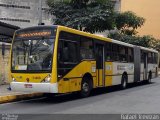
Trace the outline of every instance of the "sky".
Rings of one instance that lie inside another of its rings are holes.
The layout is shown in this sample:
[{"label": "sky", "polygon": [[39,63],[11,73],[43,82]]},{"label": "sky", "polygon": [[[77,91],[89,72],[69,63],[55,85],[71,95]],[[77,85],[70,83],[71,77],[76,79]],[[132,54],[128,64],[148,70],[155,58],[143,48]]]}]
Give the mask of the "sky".
[{"label": "sky", "polygon": [[127,11],[131,11],[135,12],[138,16],[144,17],[146,20],[144,24],[144,26],[142,26],[139,30],[138,28],[139,35],[151,35],[156,38],[159,39],[160,39],[160,0],[122,0],[121,6],[121,10],[122,12]]}]

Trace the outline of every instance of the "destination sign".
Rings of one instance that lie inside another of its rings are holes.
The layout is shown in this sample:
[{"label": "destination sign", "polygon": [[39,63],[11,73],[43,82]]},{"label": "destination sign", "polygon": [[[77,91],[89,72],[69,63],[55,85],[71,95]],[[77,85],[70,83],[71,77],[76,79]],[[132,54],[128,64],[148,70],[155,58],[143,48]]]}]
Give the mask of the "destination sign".
[{"label": "destination sign", "polygon": [[30,32],[17,34],[17,37],[33,37],[46,36],[50,36],[51,35],[51,31],[41,31],[39,32]]}]

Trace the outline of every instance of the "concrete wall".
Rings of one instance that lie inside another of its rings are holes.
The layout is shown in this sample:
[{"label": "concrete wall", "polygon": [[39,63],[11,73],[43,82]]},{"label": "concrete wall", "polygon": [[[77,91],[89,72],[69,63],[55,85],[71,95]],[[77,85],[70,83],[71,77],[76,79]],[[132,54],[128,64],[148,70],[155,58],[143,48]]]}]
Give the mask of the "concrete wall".
[{"label": "concrete wall", "polygon": [[0,41],[0,84],[5,84],[9,82],[9,62],[10,58],[9,60],[10,56],[10,46],[11,48],[10,44],[6,44],[5,42],[5,54],[6,55],[2,56],[2,44]]},{"label": "concrete wall", "polygon": [[[38,20],[39,12],[38,13],[39,0],[0,0],[0,21],[4,22],[21,27],[22,28],[36,25],[38,24]],[[44,23],[48,25],[49,24],[51,24],[50,16],[49,15],[45,13],[45,10],[41,10],[43,11],[42,18]],[[48,7],[45,1],[47,0],[42,0],[42,8],[46,8]]]},{"label": "concrete wall", "polygon": [[111,0],[115,2],[115,11],[120,12],[121,10],[121,0]]}]

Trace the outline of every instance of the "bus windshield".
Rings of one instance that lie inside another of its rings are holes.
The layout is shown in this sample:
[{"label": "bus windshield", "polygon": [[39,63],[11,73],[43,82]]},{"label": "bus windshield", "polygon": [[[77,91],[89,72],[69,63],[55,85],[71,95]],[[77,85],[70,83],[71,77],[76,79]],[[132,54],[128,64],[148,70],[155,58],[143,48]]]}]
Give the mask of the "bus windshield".
[{"label": "bus windshield", "polygon": [[12,71],[23,72],[40,72],[44,71],[48,72],[51,71],[52,67],[52,61],[54,45],[54,41],[55,37],[54,36],[50,37],[47,37],[39,36],[37,37],[32,37],[15,37],[15,38],[12,45]]}]

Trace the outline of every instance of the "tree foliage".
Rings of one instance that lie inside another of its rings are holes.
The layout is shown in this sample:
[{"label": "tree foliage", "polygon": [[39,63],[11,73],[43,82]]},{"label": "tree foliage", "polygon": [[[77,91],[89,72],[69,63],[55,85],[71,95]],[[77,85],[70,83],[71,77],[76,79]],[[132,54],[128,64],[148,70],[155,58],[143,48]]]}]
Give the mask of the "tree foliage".
[{"label": "tree foliage", "polygon": [[121,13],[115,13],[114,10],[114,6],[113,2],[110,1],[112,0],[48,0],[47,3],[49,7],[48,13],[55,16],[53,19],[54,24],[56,24],[70,27],[76,29],[85,31],[93,33],[98,32],[102,32],[106,30],[110,30],[114,28],[117,28],[118,32],[109,35],[110,38],[125,42],[136,45],[153,48],[159,50],[160,52],[160,41],[148,35],[140,37],[141,36],[135,35],[138,33],[136,29],[144,25],[145,19],[142,17],[137,16],[136,14],[130,11],[125,12]]},{"label": "tree foliage", "polygon": [[52,0],[48,0],[49,10],[48,12],[52,15],[56,16],[55,17],[54,20],[53,18],[54,24],[62,25],[81,30],[93,33],[96,32],[101,32],[107,30],[113,29],[115,24],[114,19],[114,3],[109,0],[65,0],[62,2],[56,2]]},{"label": "tree foliage", "polygon": [[118,33],[113,33],[109,35],[110,38],[124,42],[129,43],[135,45],[146,47],[155,49],[159,51],[160,51],[160,40],[156,39],[152,36],[148,35],[145,35],[141,37],[142,36],[134,36],[123,34],[116,32]]},{"label": "tree foliage", "polygon": [[130,11],[126,11],[128,12],[125,12],[117,14],[116,21],[115,19],[116,23],[116,28],[123,34],[131,35],[135,35],[137,33],[136,29],[140,27],[144,24],[145,20],[143,17],[140,17],[138,16],[134,13]]}]

